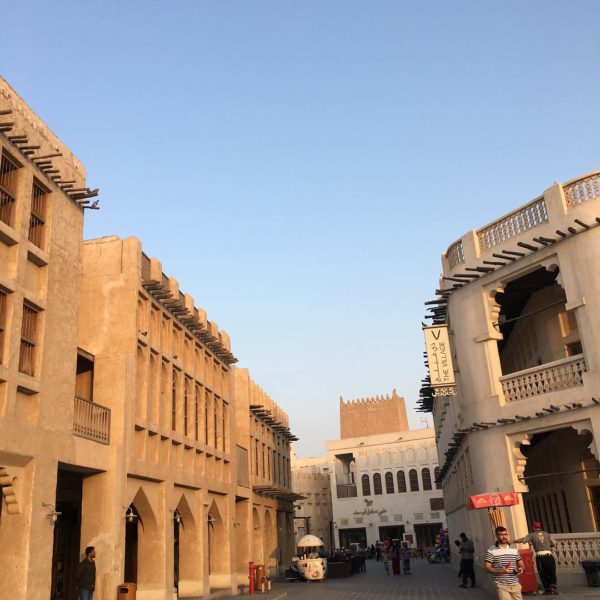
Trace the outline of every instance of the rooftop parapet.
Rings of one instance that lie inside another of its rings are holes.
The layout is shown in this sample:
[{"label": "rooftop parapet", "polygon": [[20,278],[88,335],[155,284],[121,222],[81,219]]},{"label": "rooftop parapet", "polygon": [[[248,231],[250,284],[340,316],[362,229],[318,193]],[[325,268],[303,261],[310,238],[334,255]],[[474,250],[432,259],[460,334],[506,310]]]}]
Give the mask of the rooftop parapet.
[{"label": "rooftop parapet", "polygon": [[391,395],[369,397],[346,401],[340,396],[340,434],[342,439],[409,430],[404,398],[398,395],[394,388]]},{"label": "rooftop parapet", "polygon": [[341,395],[340,398],[340,408],[346,408],[356,406],[371,404],[378,404],[389,403],[397,401],[397,399],[401,399],[401,397],[397,395],[397,390],[393,388],[392,395],[384,395],[386,396],[379,395],[371,397],[367,397],[345,401]]},{"label": "rooftop parapet", "polygon": [[82,163],[27,104],[9,84],[6,80],[0,77],[0,132],[12,146],[16,159],[31,163],[36,168],[39,179],[61,190],[72,200],[81,206],[87,206],[89,199],[98,195],[98,189],[92,190],[85,185],[86,172]]},{"label": "rooftop parapet", "polygon": [[248,396],[250,412],[259,420],[272,428],[289,441],[296,441],[298,438],[292,434],[289,425],[289,417],[261,387],[248,376]]},{"label": "rooftop parapet", "polygon": [[451,245],[442,257],[444,280],[456,288],[536,251],[600,224],[594,212],[600,212],[600,202],[596,202],[600,196],[600,171],[596,171],[561,184],[557,183],[538,197],[508,214],[477,230],[470,231]]},{"label": "rooftop parapet", "polygon": [[198,339],[226,364],[232,364],[238,361],[231,352],[231,344],[229,335],[223,330],[219,330],[217,324],[208,320],[204,310],[195,306],[193,297],[180,291],[178,281],[165,275],[162,270],[162,264],[155,258],[150,258],[142,252],[141,257],[141,277],[142,285],[151,296],[165,308],[194,336]]}]

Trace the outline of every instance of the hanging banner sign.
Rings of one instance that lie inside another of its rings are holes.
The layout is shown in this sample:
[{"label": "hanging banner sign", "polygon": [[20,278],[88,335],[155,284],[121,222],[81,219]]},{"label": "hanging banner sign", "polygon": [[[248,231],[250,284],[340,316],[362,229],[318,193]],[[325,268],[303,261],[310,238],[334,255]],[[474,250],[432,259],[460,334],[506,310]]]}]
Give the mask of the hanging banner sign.
[{"label": "hanging banner sign", "polygon": [[444,326],[423,327],[431,381],[431,386],[435,388],[440,387],[449,387],[455,385],[455,379],[450,346],[448,332],[448,328],[445,324]]},{"label": "hanging banner sign", "polygon": [[515,492],[507,492],[501,493],[483,494],[468,497],[466,504],[468,508],[472,509],[489,508],[507,506],[511,506],[519,504],[519,495]]}]

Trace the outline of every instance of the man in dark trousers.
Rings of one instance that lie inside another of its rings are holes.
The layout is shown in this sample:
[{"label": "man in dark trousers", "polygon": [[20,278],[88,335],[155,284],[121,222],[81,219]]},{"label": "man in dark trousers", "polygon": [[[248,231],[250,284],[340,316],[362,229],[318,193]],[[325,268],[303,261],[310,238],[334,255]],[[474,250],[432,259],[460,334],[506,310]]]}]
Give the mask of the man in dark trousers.
[{"label": "man in dark trousers", "polygon": [[469,539],[463,531],[460,536],[459,552],[461,556],[460,568],[462,575],[462,585],[459,587],[466,588],[468,579],[471,579],[471,587],[475,587],[476,583],[475,581],[474,562],[474,546],[473,541]]},{"label": "man in dark trousers", "polygon": [[535,552],[537,570],[544,588],[544,594],[558,594],[555,559],[551,549],[555,544],[550,534],[544,531],[540,522],[532,522],[534,531],[521,539],[515,540],[515,543],[529,543],[533,548]]},{"label": "man in dark trousers", "polygon": [[79,563],[76,574],[76,581],[78,589],[78,600],[92,600],[95,587],[96,575],[96,570],[95,559],[96,555],[94,547],[90,546],[85,549],[86,558]]}]

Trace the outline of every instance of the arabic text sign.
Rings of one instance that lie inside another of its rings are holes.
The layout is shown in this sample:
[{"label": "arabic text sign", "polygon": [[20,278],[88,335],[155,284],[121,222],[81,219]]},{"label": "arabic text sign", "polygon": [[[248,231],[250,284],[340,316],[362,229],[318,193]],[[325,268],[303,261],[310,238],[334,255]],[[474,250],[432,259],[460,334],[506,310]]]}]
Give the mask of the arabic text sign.
[{"label": "arabic text sign", "polygon": [[455,380],[450,347],[447,326],[424,327],[425,341],[432,387],[455,385]]}]

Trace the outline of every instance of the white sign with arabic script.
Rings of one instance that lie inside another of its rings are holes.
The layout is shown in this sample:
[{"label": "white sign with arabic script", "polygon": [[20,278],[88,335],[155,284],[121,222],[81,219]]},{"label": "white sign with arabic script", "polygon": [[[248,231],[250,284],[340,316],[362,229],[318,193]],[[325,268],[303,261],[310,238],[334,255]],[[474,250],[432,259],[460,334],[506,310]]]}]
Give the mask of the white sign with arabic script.
[{"label": "white sign with arabic script", "polygon": [[423,328],[432,387],[449,386],[455,385],[455,379],[448,333],[448,328],[445,324],[444,326],[433,326]]}]

